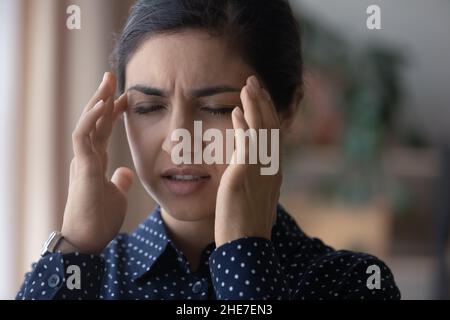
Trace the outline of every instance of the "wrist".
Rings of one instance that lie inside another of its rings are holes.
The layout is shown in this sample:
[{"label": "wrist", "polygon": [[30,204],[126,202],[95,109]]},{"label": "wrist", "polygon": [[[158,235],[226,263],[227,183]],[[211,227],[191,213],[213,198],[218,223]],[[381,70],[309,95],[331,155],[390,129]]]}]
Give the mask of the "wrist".
[{"label": "wrist", "polygon": [[216,247],[218,247],[230,242],[244,238],[255,237],[265,239],[271,241],[271,234],[264,233],[248,232],[247,233],[243,232],[241,233],[234,233],[216,237],[215,241],[216,245]]},{"label": "wrist", "polygon": [[70,233],[61,231],[63,237],[61,242],[61,246],[56,249],[62,253],[71,253],[76,252],[84,254],[92,254],[96,255],[100,254],[103,250],[105,246],[99,246],[91,242],[85,241],[80,241],[80,236],[74,236]]},{"label": "wrist", "polygon": [[59,252],[62,253],[69,253],[77,251],[77,248],[70,243],[70,242],[66,240],[62,233],[57,231],[52,231],[54,232],[51,232],[48,238],[43,245],[41,251],[41,256],[45,256],[47,254],[51,254]]},{"label": "wrist", "polygon": [[56,252],[59,252],[63,254],[67,254],[77,252],[81,252],[73,245],[63,236],[56,246],[55,249]]}]

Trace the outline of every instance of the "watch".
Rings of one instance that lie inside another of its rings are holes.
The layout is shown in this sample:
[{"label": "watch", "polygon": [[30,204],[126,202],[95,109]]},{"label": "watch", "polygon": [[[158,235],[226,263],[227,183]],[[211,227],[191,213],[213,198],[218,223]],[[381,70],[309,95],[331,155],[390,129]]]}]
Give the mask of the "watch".
[{"label": "watch", "polygon": [[42,247],[41,256],[43,256],[49,253],[54,253],[55,251],[55,249],[60,242],[63,237],[61,233],[57,231],[53,231]]}]

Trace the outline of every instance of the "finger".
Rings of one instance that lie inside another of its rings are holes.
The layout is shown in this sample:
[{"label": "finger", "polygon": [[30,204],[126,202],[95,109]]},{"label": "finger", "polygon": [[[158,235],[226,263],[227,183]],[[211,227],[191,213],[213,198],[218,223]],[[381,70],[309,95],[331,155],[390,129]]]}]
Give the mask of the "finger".
[{"label": "finger", "polygon": [[110,138],[112,133],[113,128],[118,117],[125,109],[127,105],[127,98],[126,93],[124,93],[113,102],[111,95],[107,100],[106,105],[107,110],[103,116],[97,123],[96,127],[91,134],[91,138],[94,144],[99,152],[105,152]]},{"label": "finger", "polygon": [[133,182],[134,178],[134,173],[129,168],[123,167],[119,167],[121,168],[116,169],[111,179],[111,182],[125,195],[127,194]]},{"label": "finger", "polygon": [[69,184],[69,187],[73,181],[75,174],[75,159],[74,157],[71,161],[70,166]]},{"label": "finger", "polygon": [[73,146],[75,156],[80,156],[91,155],[93,151],[92,146],[90,133],[95,129],[96,123],[99,118],[103,115],[105,103],[101,100],[96,103],[94,107],[87,112],[82,115],[75,129],[72,134]]},{"label": "finger", "polygon": [[258,92],[258,82],[254,76],[252,76],[247,79],[247,83],[241,92],[241,98],[243,105],[244,113],[244,117],[248,124],[250,128],[253,128],[257,130],[261,127],[261,116],[258,105],[258,100],[257,96]]},{"label": "finger", "polygon": [[128,105],[127,92],[124,92],[119,98],[118,97],[114,103],[113,123],[113,126],[114,124],[120,116],[126,109]]},{"label": "finger", "polygon": [[118,98],[113,102],[112,96],[109,97],[107,103],[106,101],[107,107],[106,105],[107,110],[103,116],[97,122],[96,128],[91,132],[91,140],[94,146],[95,152],[96,150],[101,158],[103,167],[106,174],[106,169],[108,160],[107,147],[116,121],[118,116],[126,107],[126,94],[124,93]]},{"label": "finger", "polygon": [[[261,87],[259,91],[258,98],[262,120],[262,128],[267,128],[269,132],[270,136],[272,136],[272,130],[279,130],[280,128],[279,119],[277,111],[273,102],[267,90]],[[274,142],[271,138],[267,140],[267,150],[273,150],[272,142],[278,145],[277,149],[280,150],[280,142],[277,138]],[[280,156],[280,152],[278,150],[278,156]],[[278,162],[281,163],[281,160]]]},{"label": "finger", "polygon": [[106,101],[109,96],[114,95],[116,83],[115,75],[109,72],[105,72],[101,83],[94,94],[85,107],[83,111],[83,113],[89,111],[99,100],[103,100]]},{"label": "finger", "polygon": [[245,131],[249,129],[249,127],[248,123],[247,123],[242,110],[238,107],[235,107],[232,112],[232,122],[234,130],[239,129],[241,129]]},{"label": "finger", "polygon": [[114,105],[112,96],[109,96],[105,103],[105,111],[102,117],[97,121],[96,125],[96,129],[94,141],[100,147],[105,145],[112,131],[112,125],[113,113]]},{"label": "finger", "polygon": [[261,93],[260,97],[262,108],[263,108],[261,112],[263,115],[264,120],[263,121],[267,126],[269,128],[279,128],[280,126],[279,120],[278,113],[272,99],[271,99],[270,95],[266,89],[262,88],[261,89]]},{"label": "finger", "polygon": [[254,76],[252,76],[249,81],[253,83],[256,99],[257,101],[256,106],[258,109],[260,116],[260,122],[261,120],[260,127],[263,128],[278,128],[277,118],[278,118],[276,110],[270,95],[267,90],[263,88],[260,81]]},{"label": "finger", "polygon": [[256,106],[258,109],[260,116],[260,122],[261,128],[277,128],[277,115],[275,107],[271,98],[267,90],[263,88],[262,84],[256,76],[251,76],[248,80],[249,83],[251,83],[255,94],[255,98],[257,101]]},{"label": "finger", "polygon": [[272,120],[271,112],[270,108],[271,108],[270,102],[267,96],[267,92],[262,88],[261,84],[256,77],[252,76],[250,80],[253,84],[255,92],[255,97],[257,101],[256,106],[259,112],[261,120],[261,128],[271,128],[274,124]]},{"label": "finger", "polygon": [[248,140],[243,137],[241,139],[240,135],[247,131],[249,127],[244,117],[242,110],[237,106],[232,113],[232,119],[233,127],[235,134],[235,152],[233,153],[233,157],[232,164],[242,164],[247,162],[247,156],[246,154],[248,150],[248,144],[249,146]]}]

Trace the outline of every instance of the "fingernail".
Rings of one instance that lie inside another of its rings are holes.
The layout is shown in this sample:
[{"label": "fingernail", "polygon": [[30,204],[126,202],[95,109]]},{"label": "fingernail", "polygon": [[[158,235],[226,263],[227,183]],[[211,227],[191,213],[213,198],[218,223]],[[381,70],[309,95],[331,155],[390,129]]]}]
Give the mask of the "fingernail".
[{"label": "fingernail", "polygon": [[103,76],[102,80],[99,85],[98,88],[100,88],[103,84],[105,82],[106,76],[106,71]]},{"label": "fingernail", "polygon": [[245,87],[245,88],[247,92],[250,97],[250,98],[254,99],[256,96],[256,95],[253,88],[251,84],[247,84]]},{"label": "fingernail", "polygon": [[255,92],[257,92],[259,90],[260,86],[259,82],[256,77],[257,76],[251,76],[249,79],[249,81]]},{"label": "fingernail", "polygon": [[234,110],[235,114],[237,117],[242,119],[243,118],[243,114],[241,109],[238,107],[237,106]]},{"label": "fingernail", "polygon": [[255,76],[250,76],[252,77],[248,78],[247,87],[250,95],[254,98],[256,97],[259,91],[259,83]]},{"label": "fingernail", "polygon": [[107,72],[105,72],[103,76],[102,82],[104,82],[106,80],[107,76]]}]

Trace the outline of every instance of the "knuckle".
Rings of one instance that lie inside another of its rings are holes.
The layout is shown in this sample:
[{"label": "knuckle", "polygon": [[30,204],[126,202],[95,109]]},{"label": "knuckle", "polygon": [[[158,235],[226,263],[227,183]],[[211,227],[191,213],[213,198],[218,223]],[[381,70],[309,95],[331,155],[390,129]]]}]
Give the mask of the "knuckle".
[{"label": "knuckle", "polygon": [[78,130],[74,130],[72,133],[72,138],[73,142],[75,142],[76,143],[81,141],[83,137],[82,133]]}]

